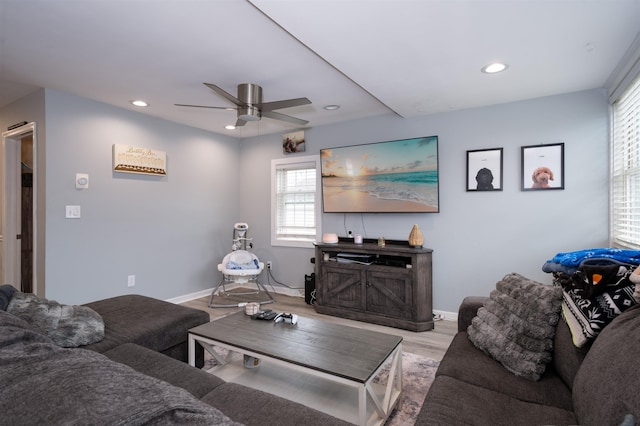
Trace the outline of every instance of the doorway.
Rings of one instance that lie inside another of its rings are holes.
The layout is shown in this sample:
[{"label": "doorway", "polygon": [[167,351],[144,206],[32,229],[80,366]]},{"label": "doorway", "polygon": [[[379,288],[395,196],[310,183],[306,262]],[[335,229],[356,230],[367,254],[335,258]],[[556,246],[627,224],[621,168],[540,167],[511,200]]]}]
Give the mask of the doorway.
[{"label": "doorway", "polygon": [[25,293],[36,293],[36,208],[36,148],[37,144],[36,133],[36,125],[32,122],[11,131],[3,132],[2,147],[3,160],[2,165],[2,258],[0,264],[2,271],[3,282],[10,284]]}]

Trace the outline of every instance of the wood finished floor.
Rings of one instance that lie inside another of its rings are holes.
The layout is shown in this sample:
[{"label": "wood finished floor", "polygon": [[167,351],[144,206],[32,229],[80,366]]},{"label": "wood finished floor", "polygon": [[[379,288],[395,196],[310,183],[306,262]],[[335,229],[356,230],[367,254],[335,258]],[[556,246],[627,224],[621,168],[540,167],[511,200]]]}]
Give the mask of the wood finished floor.
[{"label": "wood finished floor", "polygon": [[[296,297],[279,294],[274,294],[275,303],[262,305],[264,309],[271,309],[277,312],[289,312],[298,315],[301,322],[306,317],[319,319],[339,324],[391,334],[403,336],[403,351],[438,360],[442,359],[457,330],[457,324],[453,321],[436,321],[434,330],[422,332],[415,332],[352,320],[316,313],[313,306],[306,304],[303,297]],[[209,297],[204,297],[183,303],[183,305],[203,310],[209,312],[212,320],[245,309],[240,307],[226,308],[208,308]],[[232,304],[238,301],[251,301],[254,295],[243,295],[221,299],[222,295],[216,297],[216,302],[221,304],[221,300],[226,304]]]}]

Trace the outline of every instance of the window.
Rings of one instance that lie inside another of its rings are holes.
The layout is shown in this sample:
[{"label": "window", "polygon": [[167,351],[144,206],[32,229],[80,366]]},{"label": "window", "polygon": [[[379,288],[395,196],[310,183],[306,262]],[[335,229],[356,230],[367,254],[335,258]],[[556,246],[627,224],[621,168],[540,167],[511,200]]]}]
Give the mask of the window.
[{"label": "window", "polygon": [[611,218],[612,246],[630,248],[640,248],[640,74],[638,74],[630,85],[613,105],[613,130],[612,151]]},{"label": "window", "polygon": [[319,239],[320,231],[319,223],[320,219],[318,196],[319,192],[319,156],[304,156],[291,159],[276,159],[272,161],[272,245],[279,246],[312,247],[312,243]]}]

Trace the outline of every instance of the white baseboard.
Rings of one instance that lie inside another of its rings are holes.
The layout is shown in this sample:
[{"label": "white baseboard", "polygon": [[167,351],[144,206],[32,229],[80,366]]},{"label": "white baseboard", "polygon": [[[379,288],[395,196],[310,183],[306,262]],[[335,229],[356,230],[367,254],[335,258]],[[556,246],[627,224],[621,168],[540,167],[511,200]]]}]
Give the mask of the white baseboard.
[{"label": "white baseboard", "polygon": [[[172,303],[179,304],[204,297],[210,296],[214,287],[204,290],[165,300]],[[266,287],[271,292],[277,294],[281,294],[294,297],[299,297],[304,298],[304,289],[293,289],[281,286]],[[441,316],[442,319],[449,321],[456,321],[457,323],[458,316],[457,312],[451,312],[439,310],[434,310],[433,313]],[[244,287],[241,284],[231,284],[226,285],[227,290]]]},{"label": "white baseboard", "polygon": [[169,299],[166,299],[166,301],[171,303],[178,304],[184,303],[193,300],[208,296],[210,296],[212,291],[213,291],[213,287],[208,289],[199,291],[197,292],[184,295]]},{"label": "white baseboard", "polygon": [[[169,302],[178,304],[187,302],[204,297],[211,296],[211,292],[213,291],[213,287],[203,290],[193,293],[183,295],[166,300]],[[297,289],[279,286],[269,286],[267,289],[272,293],[295,297],[304,297],[304,288]],[[433,311],[433,313],[441,316],[441,318],[447,321],[458,321],[458,313],[438,310],[437,309]],[[236,288],[242,287],[242,284],[229,284],[225,287],[230,290]]]},{"label": "white baseboard", "polygon": [[[213,290],[213,287],[208,289],[165,300],[168,302],[178,304],[201,298],[210,296]],[[304,289],[293,289],[280,286],[266,287],[269,292],[277,294],[281,294],[294,297],[300,297],[304,298]],[[243,284],[235,284],[231,283],[226,285],[226,289],[229,290],[237,288],[242,288]],[[250,288],[255,289],[255,285]]]}]

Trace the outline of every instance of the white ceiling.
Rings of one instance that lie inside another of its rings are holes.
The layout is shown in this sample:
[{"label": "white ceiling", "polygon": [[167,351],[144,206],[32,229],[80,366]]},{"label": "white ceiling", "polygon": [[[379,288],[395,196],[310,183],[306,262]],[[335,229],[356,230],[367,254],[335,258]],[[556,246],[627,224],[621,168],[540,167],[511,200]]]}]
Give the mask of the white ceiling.
[{"label": "white ceiling", "polygon": [[[264,102],[307,96],[313,104],[277,111],[310,121],[309,127],[392,113],[409,117],[602,87],[640,31],[640,0],[188,0],[0,0],[0,108],[41,87],[54,89],[215,132],[241,137],[297,130],[297,126],[266,118],[233,131],[223,129],[237,120],[234,111],[178,107],[174,103],[233,106],[228,102],[201,83],[214,83],[235,96],[237,83],[254,83],[263,86]],[[479,71],[484,65],[497,60],[508,62],[508,71],[490,76]],[[151,105],[144,109],[135,108],[128,101],[141,98]],[[337,112],[322,109],[328,103],[342,106]]]}]

